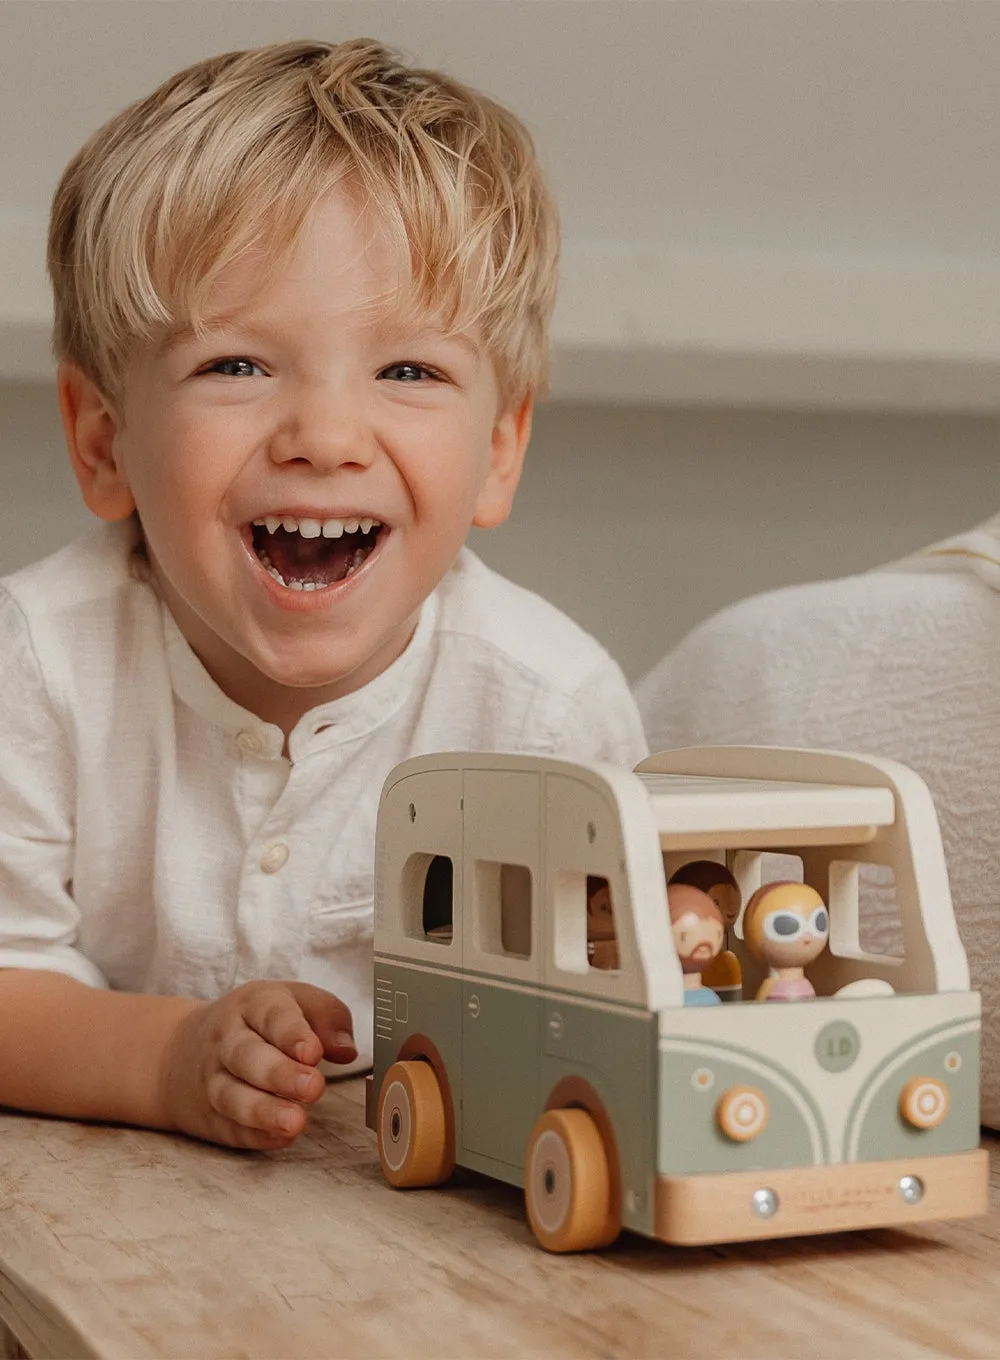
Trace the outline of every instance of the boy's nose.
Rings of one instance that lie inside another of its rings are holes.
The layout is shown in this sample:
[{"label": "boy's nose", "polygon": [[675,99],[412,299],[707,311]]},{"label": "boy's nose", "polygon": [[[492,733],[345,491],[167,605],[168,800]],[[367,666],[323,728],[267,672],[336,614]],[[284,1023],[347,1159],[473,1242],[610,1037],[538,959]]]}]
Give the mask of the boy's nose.
[{"label": "boy's nose", "polygon": [[373,434],[359,401],[343,394],[309,392],[298,395],[271,440],[270,451],[272,460],[278,463],[306,462],[321,470],[329,470],[347,464],[367,466],[373,461],[376,450]]}]

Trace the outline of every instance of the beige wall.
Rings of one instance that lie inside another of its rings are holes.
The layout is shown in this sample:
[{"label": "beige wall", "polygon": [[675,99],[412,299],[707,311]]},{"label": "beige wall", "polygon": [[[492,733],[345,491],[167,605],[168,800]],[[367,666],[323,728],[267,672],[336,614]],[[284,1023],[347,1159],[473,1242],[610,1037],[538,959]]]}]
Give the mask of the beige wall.
[{"label": "beige wall", "polygon": [[[997,507],[1000,420],[968,417],[887,417],[657,408],[552,406],[540,410],[518,503],[509,525],[490,534],[474,534],[473,546],[492,566],[557,603],[604,642],[634,680],[686,629],[719,606],[760,589],[862,569],[977,521]],[[65,459],[54,396],[46,385],[0,385],[0,572],[8,572],[56,547],[88,522]]]},{"label": "beige wall", "polygon": [[976,522],[1000,506],[1000,420],[982,418],[883,417],[713,410],[557,407],[541,413],[514,517],[494,539],[482,534],[475,544],[490,563],[559,604],[603,640],[634,680],[692,625],[724,604],[762,589],[861,570]]}]

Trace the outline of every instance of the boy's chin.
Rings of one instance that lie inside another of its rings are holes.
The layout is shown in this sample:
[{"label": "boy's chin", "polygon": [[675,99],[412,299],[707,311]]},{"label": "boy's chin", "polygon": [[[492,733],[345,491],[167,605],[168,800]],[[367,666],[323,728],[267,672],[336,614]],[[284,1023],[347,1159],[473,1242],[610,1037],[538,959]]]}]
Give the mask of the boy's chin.
[{"label": "boy's chin", "polygon": [[398,653],[387,648],[384,659],[381,649],[373,654],[364,651],[355,656],[345,656],[342,646],[335,656],[317,655],[313,649],[298,657],[292,652],[280,657],[271,656],[254,662],[260,677],[266,687],[283,696],[307,703],[311,707],[345,695],[363,686],[385,670]]},{"label": "boy's chin", "polygon": [[287,665],[258,667],[261,677],[265,683],[280,692],[319,704],[342,693],[347,693],[365,683],[364,679],[355,679],[353,669],[345,670],[315,662],[309,662],[296,667]]}]

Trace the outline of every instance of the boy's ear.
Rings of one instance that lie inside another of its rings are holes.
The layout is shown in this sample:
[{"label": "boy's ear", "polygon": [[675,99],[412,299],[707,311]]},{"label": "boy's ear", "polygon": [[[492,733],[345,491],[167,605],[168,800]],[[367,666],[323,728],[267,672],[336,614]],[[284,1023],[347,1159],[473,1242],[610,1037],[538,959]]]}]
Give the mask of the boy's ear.
[{"label": "boy's ear", "polygon": [[509,515],[522,470],[525,455],[531,432],[533,409],[533,395],[529,391],[520,405],[503,412],[493,430],[490,470],[477,499],[473,525],[482,528],[493,528],[503,523]]},{"label": "boy's ear", "polygon": [[135,510],[135,503],[115,448],[119,419],[112,405],[92,380],[73,364],[64,362],[59,365],[57,381],[59,405],[70,461],[86,505],[97,516],[106,520],[123,520]]}]

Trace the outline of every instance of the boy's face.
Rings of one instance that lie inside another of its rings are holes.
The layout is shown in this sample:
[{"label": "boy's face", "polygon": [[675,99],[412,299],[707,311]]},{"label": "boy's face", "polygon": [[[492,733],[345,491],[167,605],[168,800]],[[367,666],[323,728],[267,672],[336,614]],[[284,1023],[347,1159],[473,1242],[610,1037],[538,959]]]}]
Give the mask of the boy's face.
[{"label": "boy's face", "polygon": [[107,519],[138,509],[155,578],[181,629],[218,684],[238,702],[287,727],[309,707],[358,688],[386,668],[406,648],[422,603],[453,562],[472,524],[492,528],[509,513],[530,429],[530,400],[514,411],[501,410],[495,369],[477,333],[449,337],[434,320],[397,297],[397,262],[346,193],[336,192],[315,207],[284,270],[262,279],[251,260],[230,268],[208,300],[209,340],[186,334],[138,354],[126,374],[121,408],[117,412],[83,379],[61,376],[61,403],[74,466],[89,506]]}]

